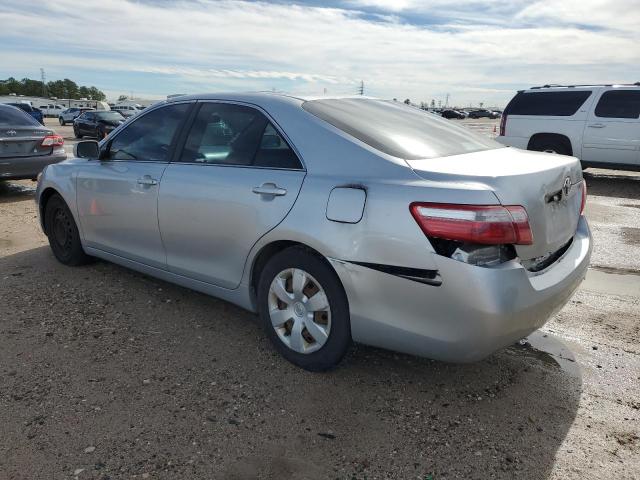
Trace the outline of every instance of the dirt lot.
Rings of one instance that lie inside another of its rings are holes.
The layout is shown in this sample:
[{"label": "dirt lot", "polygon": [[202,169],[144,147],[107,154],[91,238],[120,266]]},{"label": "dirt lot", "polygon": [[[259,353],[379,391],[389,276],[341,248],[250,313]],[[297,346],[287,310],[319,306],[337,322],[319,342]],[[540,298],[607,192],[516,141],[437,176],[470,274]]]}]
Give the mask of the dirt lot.
[{"label": "dirt lot", "polygon": [[[0,183],[0,479],[113,479],[128,478],[197,479],[485,479],[489,478],[564,479],[606,478],[633,479],[640,475],[640,174],[596,170],[587,173],[590,196],[587,208],[596,243],[592,270],[572,301],[523,347],[506,348],[484,361],[470,365],[452,365],[361,346],[355,347],[340,368],[325,374],[305,373],[282,360],[271,348],[252,315],[226,303],[102,262],[80,268],[67,268],[55,262],[38,227],[32,182]],[[490,131],[494,123],[482,122],[470,127]]]}]

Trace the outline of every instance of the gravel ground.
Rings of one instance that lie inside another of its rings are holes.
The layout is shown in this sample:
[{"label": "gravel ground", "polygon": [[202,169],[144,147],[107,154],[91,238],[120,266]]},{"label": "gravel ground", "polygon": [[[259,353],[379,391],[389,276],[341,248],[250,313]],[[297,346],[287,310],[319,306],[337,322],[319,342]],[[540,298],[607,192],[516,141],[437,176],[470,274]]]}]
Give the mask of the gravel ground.
[{"label": "gravel ground", "polygon": [[[632,289],[640,277],[637,234],[640,177],[623,172],[593,171],[587,175],[591,194],[587,208],[596,241],[595,269],[570,303],[523,347],[511,347],[473,365],[452,365],[362,346],[354,347],[339,369],[323,374],[312,374],[293,367],[272,351],[253,315],[222,301],[147,277],[103,261],[81,268],[66,268],[54,260],[38,227],[31,181],[0,184],[0,479],[111,479],[146,478],[169,479],[484,479],[488,478],[565,479],[603,478],[630,479],[640,478],[640,290]],[[624,295],[615,287],[621,282],[628,286]]]}]

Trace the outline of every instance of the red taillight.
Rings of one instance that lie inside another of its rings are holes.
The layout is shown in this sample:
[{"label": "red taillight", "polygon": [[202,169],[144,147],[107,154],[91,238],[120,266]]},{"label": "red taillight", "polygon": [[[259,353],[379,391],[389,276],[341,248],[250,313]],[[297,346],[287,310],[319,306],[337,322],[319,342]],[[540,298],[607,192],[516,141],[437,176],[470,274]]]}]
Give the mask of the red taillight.
[{"label": "red taillight", "polygon": [[521,206],[479,205],[469,205],[426,203],[411,203],[410,211],[422,230],[428,236],[471,243],[492,245],[509,244],[529,245],[533,243],[533,238],[526,210]]},{"label": "red taillight", "polygon": [[64,138],[59,135],[49,135],[44,137],[42,141],[40,146],[43,147],[58,147],[63,146],[64,142]]},{"label": "red taillight", "polygon": [[506,128],[507,115],[504,113],[503,112],[500,123],[500,130],[499,135],[501,136],[505,136]]},{"label": "red taillight", "polygon": [[583,180],[582,185],[582,193],[580,210],[580,214],[582,214],[584,210],[586,204],[587,198],[587,185],[585,180]]}]

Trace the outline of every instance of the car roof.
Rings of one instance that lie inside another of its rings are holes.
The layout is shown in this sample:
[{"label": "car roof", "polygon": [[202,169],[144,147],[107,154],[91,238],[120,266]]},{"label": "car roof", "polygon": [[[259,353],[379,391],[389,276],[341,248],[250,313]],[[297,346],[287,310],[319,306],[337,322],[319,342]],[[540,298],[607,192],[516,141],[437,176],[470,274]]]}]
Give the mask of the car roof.
[{"label": "car roof", "polygon": [[172,97],[157,104],[163,104],[199,100],[216,100],[254,104],[260,106],[272,105],[276,104],[285,105],[290,105],[295,104],[300,105],[306,101],[321,100],[347,99],[352,98],[378,100],[373,97],[357,95],[292,95],[279,92],[233,92],[205,93]]}]

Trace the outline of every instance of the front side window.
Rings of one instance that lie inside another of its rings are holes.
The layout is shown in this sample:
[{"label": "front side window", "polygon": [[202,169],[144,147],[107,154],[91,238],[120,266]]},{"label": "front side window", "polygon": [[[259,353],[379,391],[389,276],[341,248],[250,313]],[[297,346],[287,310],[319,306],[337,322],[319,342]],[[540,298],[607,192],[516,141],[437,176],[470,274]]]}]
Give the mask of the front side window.
[{"label": "front side window", "polygon": [[296,169],[301,167],[296,155],[263,114],[256,109],[241,105],[218,103],[204,103],[198,113],[187,138],[180,161],[191,163],[218,164],[224,165],[257,166],[271,168],[285,168]]},{"label": "front side window", "polygon": [[347,98],[341,99],[312,100],[304,102],[302,107],[307,111],[366,144],[382,152],[395,157],[411,160],[442,157],[492,149],[503,148],[501,144],[472,132],[445,119],[399,102],[368,99]]},{"label": "front side window", "polygon": [[597,117],[612,118],[619,118],[636,119],[640,117],[640,91],[624,90],[612,90],[604,93],[601,97],[595,109],[595,114]]},{"label": "front side window", "polygon": [[188,110],[190,104],[175,104],[162,107],[150,112],[136,120],[119,133],[108,146],[106,151],[103,155],[103,159],[116,160],[150,161],[159,162],[168,162],[170,147],[173,142],[178,129]]}]

